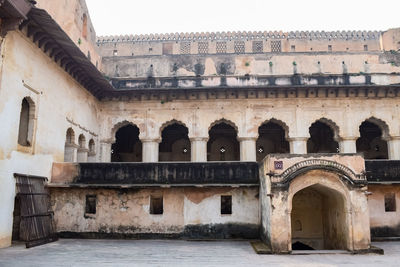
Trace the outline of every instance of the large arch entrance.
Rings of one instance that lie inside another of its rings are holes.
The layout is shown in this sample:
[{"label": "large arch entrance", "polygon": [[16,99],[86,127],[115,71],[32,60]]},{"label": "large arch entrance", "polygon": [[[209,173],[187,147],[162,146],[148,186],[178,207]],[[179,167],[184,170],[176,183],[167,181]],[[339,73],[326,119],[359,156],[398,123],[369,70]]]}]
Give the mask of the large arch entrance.
[{"label": "large arch entrance", "polygon": [[240,147],[239,143],[237,139],[237,132],[235,128],[228,124],[224,122],[220,122],[212,127],[209,131],[209,140],[207,144],[207,161],[240,161]]},{"label": "large arch entrance", "polygon": [[173,123],[163,129],[161,134],[162,138],[162,141],[159,146],[159,161],[190,161],[191,153],[191,146],[190,141],[188,135],[188,129],[183,125],[177,123]]},{"label": "large arch entrance", "polygon": [[344,198],[340,192],[319,184],[315,184],[298,191],[294,196],[292,200],[291,223],[292,250],[309,250],[336,249],[347,249],[347,241],[348,231],[346,214],[346,207]]},{"label": "large arch entrance", "polygon": [[142,144],[139,138],[139,129],[137,126],[130,124],[122,127],[116,132],[115,136],[116,140],[114,144],[112,144],[111,159],[112,162],[142,162]]}]

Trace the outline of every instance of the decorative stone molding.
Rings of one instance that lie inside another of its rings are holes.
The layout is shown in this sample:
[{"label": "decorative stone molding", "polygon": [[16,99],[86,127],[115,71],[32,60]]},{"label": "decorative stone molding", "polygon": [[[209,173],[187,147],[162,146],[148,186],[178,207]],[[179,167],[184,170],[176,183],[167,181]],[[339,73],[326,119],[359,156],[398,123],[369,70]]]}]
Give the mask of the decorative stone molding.
[{"label": "decorative stone molding", "polygon": [[325,171],[337,173],[342,180],[349,184],[353,186],[360,185],[364,185],[367,183],[365,173],[356,174],[355,172],[346,166],[334,161],[322,159],[309,159],[297,163],[288,168],[279,175],[271,173],[272,174],[267,174],[271,177],[272,187],[287,187],[293,179],[302,174],[312,170],[325,170]]}]

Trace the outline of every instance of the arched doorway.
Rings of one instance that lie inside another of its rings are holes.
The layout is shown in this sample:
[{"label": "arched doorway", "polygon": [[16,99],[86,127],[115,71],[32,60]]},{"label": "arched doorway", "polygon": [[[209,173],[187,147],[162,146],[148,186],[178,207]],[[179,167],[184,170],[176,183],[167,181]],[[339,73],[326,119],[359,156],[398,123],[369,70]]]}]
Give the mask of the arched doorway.
[{"label": "arched doorway", "polygon": [[224,122],[220,122],[212,127],[209,131],[209,140],[207,144],[207,161],[240,161],[240,147],[239,143],[237,139],[237,133],[236,129],[232,126]]},{"label": "arched doorway", "polygon": [[256,142],[257,156],[255,160],[260,161],[267,155],[273,153],[290,153],[289,144],[285,137],[285,129],[280,125],[274,122],[270,122],[261,125],[258,130],[259,136]]},{"label": "arched doorway", "polygon": [[190,141],[188,135],[188,129],[183,125],[177,123],[173,123],[163,129],[161,134],[162,138],[162,141],[159,146],[159,161],[190,161],[191,153],[191,146]]},{"label": "arched doorway", "polygon": [[342,194],[335,190],[320,184],[315,184],[299,191],[292,197],[291,224],[292,250],[311,250],[334,249],[347,249],[348,226],[345,200]]},{"label": "arched doorway", "polygon": [[139,129],[136,125],[129,124],[120,128],[119,128],[115,135],[116,140],[114,144],[112,144],[111,159],[112,162],[142,162],[142,144],[139,138]]},{"label": "arched doorway", "polygon": [[319,121],[313,123],[309,129],[310,137],[307,142],[307,153],[339,153],[339,147],[338,143],[334,139],[334,132],[330,126],[323,122]]},{"label": "arched doorway", "polygon": [[384,133],[382,131],[380,127],[376,124],[372,122],[368,121],[364,121],[359,128],[360,134],[360,138],[357,139],[356,144],[357,152],[361,152],[364,153],[364,159],[388,159],[388,150],[387,143],[382,137]]}]

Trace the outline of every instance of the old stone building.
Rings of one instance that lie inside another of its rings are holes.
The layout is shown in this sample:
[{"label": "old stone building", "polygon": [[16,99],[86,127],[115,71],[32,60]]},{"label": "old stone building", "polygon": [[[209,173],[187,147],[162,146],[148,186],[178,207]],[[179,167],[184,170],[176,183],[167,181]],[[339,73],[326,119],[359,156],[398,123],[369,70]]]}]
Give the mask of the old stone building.
[{"label": "old stone building", "polygon": [[46,177],[56,231],[62,237],[217,238],[261,238],[275,253],[287,253],[301,245],[315,249],[344,249],[356,252],[369,250],[371,239],[400,237],[400,172],[400,28],[380,32],[244,32],[198,33],[96,37],[84,0],[46,1],[5,0],[1,3],[0,116],[0,247],[9,246],[28,225],[21,222],[28,217],[19,211],[26,205],[17,181]]}]

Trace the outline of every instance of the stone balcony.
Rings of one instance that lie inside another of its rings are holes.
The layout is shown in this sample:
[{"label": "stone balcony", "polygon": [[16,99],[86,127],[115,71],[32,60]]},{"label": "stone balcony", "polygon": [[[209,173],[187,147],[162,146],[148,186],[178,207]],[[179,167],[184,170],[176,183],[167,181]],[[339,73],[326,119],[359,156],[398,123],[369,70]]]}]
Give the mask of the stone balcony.
[{"label": "stone balcony", "polygon": [[93,188],[98,187],[118,188],[137,187],[159,187],[192,186],[200,187],[215,186],[258,186],[259,182],[259,168],[257,162],[205,162],[201,163],[185,162],[160,162],[156,163],[54,163],[53,166],[51,182],[48,186],[55,187],[89,187]]}]

